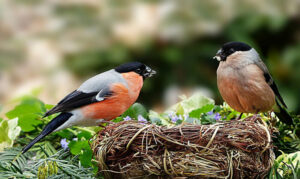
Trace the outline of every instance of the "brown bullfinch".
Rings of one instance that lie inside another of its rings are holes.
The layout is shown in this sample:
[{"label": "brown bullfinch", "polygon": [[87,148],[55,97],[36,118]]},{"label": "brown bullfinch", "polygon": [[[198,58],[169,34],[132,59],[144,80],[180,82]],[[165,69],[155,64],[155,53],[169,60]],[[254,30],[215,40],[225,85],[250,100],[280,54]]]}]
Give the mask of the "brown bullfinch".
[{"label": "brown bullfinch", "polygon": [[242,113],[252,113],[265,112],[273,110],[279,119],[288,124],[293,124],[292,119],[286,110],[287,107],[279,92],[278,88],[271,76],[266,66],[261,59],[255,49],[244,43],[240,42],[228,42],[219,50],[214,58],[220,61],[217,71],[217,82],[220,93],[224,100],[234,109]]},{"label": "brown bullfinch", "polygon": [[22,152],[24,153],[30,149],[34,144],[49,134],[75,125],[82,126],[96,126],[103,122],[111,120],[121,115],[137,100],[145,78],[153,76],[156,72],[147,66],[139,62],[131,62],[119,66],[114,69],[104,72],[93,77],[84,82],[79,88],[68,95],[60,101],[57,105],[47,112],[45,113],[44,117],[57,113],[61,113],[48,123],[40,134],[25,147],[23,148]]}]

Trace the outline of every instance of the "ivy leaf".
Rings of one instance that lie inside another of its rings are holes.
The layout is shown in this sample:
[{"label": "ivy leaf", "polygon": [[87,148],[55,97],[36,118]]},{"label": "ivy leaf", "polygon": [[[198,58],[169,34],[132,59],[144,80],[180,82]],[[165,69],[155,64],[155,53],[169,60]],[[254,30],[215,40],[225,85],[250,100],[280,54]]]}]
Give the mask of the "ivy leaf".
[{"label": "ivy leaf", "polygon": [[192,118],[198,118],[198,120],[201,116],[201,115],[206,113],[210,111],[214,108],[214,105],[212,104],[208,104],[198,109],[194,110],[189,113],[189,116]]},{"label": "ivy leaf", "polygon": [[128,110],[123,113],[122,118],[126,117],[127,116],[131,117],[132,118],[137,120],[139,115],[144,116],[142,117],[147,118],[147,111],[144,107],[144,106],[139,103],[136,103],[132,105]]},{"label": "ivy leaf", "polygon": [[36,126],[43,123],[40,119],[39,121],[40,117],[39,116],[32,114],[26,114],[28,115],[23,115],[19,117],[19,125],[22,129],[22,131],[27,132],[29,132],[35,130],[35,126]]},{"label": "ivy leaf", "polygon": [[77,136],[78,140],[82,140],[83,137],[85,139],[88,140],[91,138],[92,138],[92,134],[89,132],[85,131],[81,131]]},{"label": "ivy leaf", "polygon": [[209,115],[205,115],[205,116],[201,118],[201,124],[205,125],[209,124],[213,124],[217,122],[216,121],[213,116]]},{"label": "ivy leaf", "polygon": [[82,153],[84,149],[90,149],[90,146],[87,140],[82,141],[78,140],[80,141],[71,141],[68,146],[70,148],[70,152],[74,155],[77,155]]},{"label": "ivy leaf", "polygon": [[56,132],[56,134],[63,138],[69,139],[70,140],[75,137],[75,135],[66,129]]},{"label": "ivy leaf", "polygon": [[18,124],[22,129],[23,131],[28,132],[33,131],[37,125],[41,124],[44,122],[40,120],[39,120],[42,116],[43,114],[46,110],[44,103],[43,104],[40,100],[33,98],[26,98],[18,105],[12,110],[6,113],[6,116],[10,119],[12,119],[18,117],[19,121],[18,120]]},{"label": "ivy leaf", "polygon": [[[79,157],[81,164],[85,167],[91,167],[92,163],[91,162],[93,154],[93,153],[90,147],[89,142],[88,140],[81,140],[77,141],[71,141],[68,146],[70,148],[70,152],[74,155],[79,155]],[[82,133],[82,138],[85,134],[86,136],[84,137],[88,137],[87,134],[88,133]],[[79,135],[78,138],[80,138]]]},{"label": "ivy leaf", "polygon": [[84,150],[83,154],[79,156],[80,161],[83,167],[90,167],[92,164],[91,160],[92,160],[93,153],[91,149],[89,147],[89,150]]}]

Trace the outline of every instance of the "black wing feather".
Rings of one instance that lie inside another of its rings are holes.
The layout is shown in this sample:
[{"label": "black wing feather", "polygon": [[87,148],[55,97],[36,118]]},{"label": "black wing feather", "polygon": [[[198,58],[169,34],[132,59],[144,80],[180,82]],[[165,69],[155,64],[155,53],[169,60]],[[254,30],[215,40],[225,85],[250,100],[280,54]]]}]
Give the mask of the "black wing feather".
[{"label": "black wing feather", "polygon": [[266,81],[269,85],[278,99],[281,104],[286,108],[287,108],[287,106],[284,101],[282,97],[279,92],[278,88],[276,84],[272,78],[269,72],[267,67],[266,66],[263,62],[264,61],[258,60],[260,61],[256,62],[256,65],[264,72],[264,76]]},{"label": "black wing feather", "polygon": [[275,94],[279,100],[282,105],[284,105],[285,108],[287,108],[287,106],[284,101],[282,97],[279,92],[278,88],[276,84],[269,73],[268,72],[266,73],[265,71],[264,75],[265,79],[266,79],[266,81],[272,89]]},{"label": "black wing feather", "polygon": [[83,106],[97,102],[100,102],[96,98],[97,95],[102,98],[104,99],[112,95],[113,93],[108,89],[102,89],[101,92],[96,92],[86,93],[79,91],[76,90],[71,93],[61,100],[57,105],[47,112],[45,113],[44,117],[60,112],[66,112]]}]

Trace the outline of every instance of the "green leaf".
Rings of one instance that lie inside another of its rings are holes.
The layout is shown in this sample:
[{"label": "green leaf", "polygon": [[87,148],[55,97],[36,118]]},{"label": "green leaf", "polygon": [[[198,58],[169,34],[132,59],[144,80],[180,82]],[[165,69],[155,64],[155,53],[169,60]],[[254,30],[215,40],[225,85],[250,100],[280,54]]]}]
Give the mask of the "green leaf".
[{"label": "green leaf", "polygon": [[20,103],[22,104],[17,105],[14,109],[6,113],[6,116],[10,119],[12,119],[18,117],[19,119],[19,125],[22,129],[23,131],[28,132],[34,130],[36,126],[43,123],[43,121],[39,120],[42,116],[43,114],[46,110],[45,105],[39,100],[35,98],[26,98]]},{"label": "green leaf", "polygon": [[238,117],[239,112],[235,111],[232,111],[229,115],[228,113],[226,120],[231,120],[231,119],[236,117],[237,115]]},{"label": "green leaf", "polygon": [[91,149],[87,150],[84,150],[83,154],[79,156],[80,161],[82,165],[82,166],[86,167],[90,167],[92,164],[91,160],[92,160],[93,153]]},{"label": "green leaf", "polygon": [[12,147],[15,139],[20,133],[21,129],[18,125],[18,118],[14,118],[16,119],[6,120],[2,120],[0,123],[0,151],[3,151],[4,148]]},{"label": "green leaf", "polygon": [[158,114],[157,112],[153,111],[149,111],[149,118],[151,122],[151,123],[166,125],[172,125],[172,123],[170,123],[170,119],[169,118],[164,116],[164,114]]},{"label": "green leaf", "polygon": [[198,109],[194,110],[189,113],[189,116],[192,118],[200,118],[202,114],[209,112],[213,110],[214,106],[213,104],[208,104]]},{"label": "green leaf", "polygon": [[211,99],[204,96],[200,93],[195,93],[195,94],[190,97],[191,98],[184,99],[180,102],[176,104],[166,111],[165,113],[170,113],[175,112],[175,113],[180,115],[189,114],[191,111],[196,110],[203,107],[207,105],[214,105],[214,100]]},{"label": "green leaf", "polygon": [[78,141],[71,141],[68,146],[70,148],[70,152],[74,155],[79,155],[80,163],[81,161],[82,166],[87,167],[91,167],[92,163],[91,162],[93,154],[93,153],[90,147],[89,142],[88,140],[79,140],[81,138],[83,138],[88,137],[86,138],[93,137],[87,132],[80,132],[82,133],[78,135],[78,139],[79,137]]},{"label": "green leaf", "polygon": [[111,121],[117,123],[123,121],[123,117],[118,117],[114,119]]},{"label": "green leaf", "polygon": [[66,129],[65,129],[57,132],[56,133],[56,134],[63,138],[69,139],[70,140],[76,136],[71,132]]},{"label": "green leaf", "polygon": [[6,114],[7,117],[11,119],[12,118],[18,117],[18,116],[26,114],[36,114],[43,115],[43,113],[47,111],[46,110],[44,103],[39,100],[35,98],[31,98],[27,97],[29,98],[24,98],[20,104],[18,105],[12,110],[7,113]]},{"label": "green leaf", "polygon": [[138,103],[136,103],[132,105],[128,110],[123,113],[122,118],[128,116],[134,119],[138,119],[139,114],[140,115],[144,117],[145,118],[147,118],[147,111],[144,107],[144,106]]},{"label": "green leaf", "polygon": [[77,136],[78,140],[82,140],[83,137],[85,140],[90,140],[88,139],[92,138],[92,134],[89,132],[85,131],[81,131]]},{"label": "green leaf", "polygon": [[[297,165],[299,164],[300,160],[300,151],[297,152],[289,154],[286,154],[282,152],[282,155],[281,155],[277,158],[273,167],[276,172],[274,172],[278,175],[283,177],[284,178],[292,178],[298,175],[300,170]],[[270,175],[272,175],[271,173]]]},{"label": "green leaf", "polygon": [[43,124],[43,122],[41,121],[39,116],[32,114],[26,114],[28,115],[23,115],[19,117],[19,125],[22,129],[22,131],[27,132],[29,132],[35,130],[35,126],[40,125],[38,124]]},{"label": "green leaf", "polygon": [[70,150],[70,151],[73,155],[77,155],[82,153],[84,149],[90,149],[90,146],[87,140],[82,141],[78,140],[80,141],[71,141],[68,146],[69,146]]},{"label": "green leaf", "polygon": [[213,116],[207,115],[206,115],[202,117],[201,120],[201,124],[205,125],[209,124],[213,124],[217,122],[216,121]]},{"label": "green leaf", "polygon": [[190,118],[188,118],[183,122],[194,124],[201,124],[199,119],[188,117]]},{"label": "green leaf", "polygon": [[45,108],[48,110],[52,109],[55,105],[47,104],[45,104]]}]

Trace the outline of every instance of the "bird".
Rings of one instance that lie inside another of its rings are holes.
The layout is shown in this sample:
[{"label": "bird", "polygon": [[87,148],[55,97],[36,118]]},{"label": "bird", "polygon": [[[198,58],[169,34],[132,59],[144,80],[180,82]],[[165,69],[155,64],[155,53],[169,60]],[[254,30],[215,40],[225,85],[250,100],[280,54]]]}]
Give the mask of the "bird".
[{"label": "bird", "polygon": [[35,143],[51,133],[73,126],[96,126],[106,121],[109,121],[121,115],[136,101],[139,95],[145,79],[156,74],[156,71],[140,62],[128,62],[108,71],[99,74],[87,80],[76,90],[72,92],[61,100],[60,102],[50,110],[45,113],[43,117],[46,117],[56,113],[61,113],[48,123],[44,128],[41,133],[22,149],[22,153],[24,153],[30,149]]},{"label": "bird", "polygon": [[222,45],[221,49],[218,50],[214,58],[220,62],[217,71],[217,82],[218,88],[222,97],[228,105],[236,111],[241,112],[240,118],[243,113],[252,113],[257,114],[260,112],[265,112],[274,111],[277,117],[283,122],[289,125],[293,124],[293,119],[287,111],[287,106],[279,92],[278,88],[267,67],[261,59],[257,51],[249,45],[243,42],[229,42]]}]

